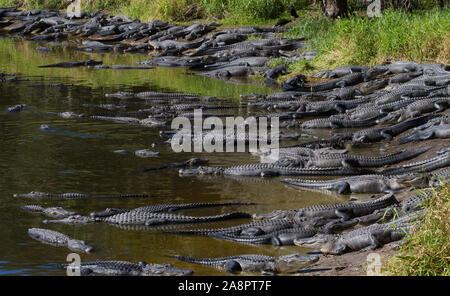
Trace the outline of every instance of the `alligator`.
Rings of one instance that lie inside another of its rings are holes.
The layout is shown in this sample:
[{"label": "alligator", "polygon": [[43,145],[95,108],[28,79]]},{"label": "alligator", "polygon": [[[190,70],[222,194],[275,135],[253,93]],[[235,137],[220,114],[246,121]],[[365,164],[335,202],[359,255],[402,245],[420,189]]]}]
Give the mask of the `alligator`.
[{"label": "alligator", "polygon": [[221,234],[247,236],[252,236],[254,237],[260,235],[269,234],[282,229],[294,228],[296,225],[293,220],[285,219],[274,219],[272,220],[267,220],[255,221],[248,223],[238,225],[224,228],[206,229],[197,229],[185,230],[167,231],[164,233],[169,234],[192,235],[204,236],[209,236],[215,234]]},{"label": "alligator", "polygon": [[230,202],[226,203],[198,203],[176,204],[164,204],[148,206],[145,206],[130,210],[125,209],[109,208],[101,212],[92,212],[90,215],[91,217],[96,218],[98,217],[103,218],[115,215],[116,214],[128,212],[133,211],[141,211],[158,213],[159,212],[173,212],[181,210],[197,208],[217,207],[226,206],[233,206],[254,205],[254,203],[236,202]]},{"label": "alligator", "polygon": [[336,68],[333,70],[325,70],[310,74],[309,75],[310,77],[321,78],[337,78],[342,77],[349,74],[357,72],[364,72],[366,71],[370,68],[366,66],[343,66]]},{"label": "alligator", "polygon": [[373,80],[365,82],[359,85],[358,89],[361,95],[367,95],[372,93],[378,90],[383,88],[388,85],[388,79],[375,79],[377,80]]},{"label": "alligator", "polygon": [[427,151],[432,147],[429,146],[420,148],[401,151],[377,157],[366,156],[362,155],[346,154],[337,154],[319,155],[308,159],[307,164],[306,162],[305,167],[340,167],[338,166],[347,167],[379,167],[397,163],[406,160],[413,158]]},{"label": "alligator", "polygon": [[28,231],[29,236],[35,239],[45,243],[57,246],[65,246],[74,251],[78,252],[91,253],[94,249],[90,246],[86,245],[84,241],[74,239],[68,236],[58,232],[52,230],[37,228],[29,228]]},{"label": "alligator", "polygon": [[316,176],[330,176],[353,175],[362,175],[370,173],[370,171],[361,169],[351,168],[300,168],[281,166],[274,164],[249,164],[247,165],[235,166],[227,168],[201,166],[196,169],[180,169],[179,171],[180,175],[203,175],[207,174],[218,175],[245,176],[253,176],[270,177],[284,175],[293,175]]},{"label": "alligator", "polygon": [[321,245],[320,251],[325,254],[339,255],[351,251],[358,251],[373,250],[385,244],[403,239],[407,234],[412,232],[415,227],[408,223],[421,217],[421,211],[405,216],[391,222],[382,224],[375,224],[365,227],[357,229],[341,235],[318,234],[314,237],[310,238],[300,238],[293,241],[295,245],[306,247],[309,246],[317,246]]},{"label": "alligator", "polygon": [[208,236],[215,238],[227,240],[241,243],[252,244],[270,244],[278,246],[287,245],[293,245],[294,239],[298,238],[311,237],[317,233],[317,231],[313,229],[308,229],[301,227],[295,227],[293,228],[287,228],[279,230],[274,231],[269,233],[255,236],[238,236],[230,234],[222,233],[212,233]]},{"label": "alligator", "polygon": [[38,66],[39,68],[58,67],[66,68],[77,67],[85,66],[100,65],[102,64],[102,61],[86,60],[87,61],[75,62],[65,62],[48,65],[44,65]]},{"label": "alligator", "polygon": [[429,139],[438,138],[444,139],[449,138],[450,138],[450,124],[444,124],[442,125],[432,126],[426,129],[422,130],[417,130],[412,132],[398,140],[397,145],[398,143],[398,145],[407,143],[413,141],[418,142],[416,141],[421,141]]},{"label": "alligator", "polygon": [[58,266],[65,269],[74,269],[72,270],[80,269],[80,274],[86,275],[131,276],[183,276],[190,275],[194,272],[191,270],[180,269],[175,267],[170,264],[148,264],[142,261],[137,264],[125,261],[98,261],[87,262],[83,262],[78,265],[68,264],[62,264]]},{"label": "alligator", "polygon": [[426,115],[419,117],[410,119],[396,124],[391,126],[383,127],[378,127],[366,129],[353,133],[352,140],[353,144],[362,143],[367,143],[376,142],[384,140],[392,140],[393,137],[407,130],[411,129],[427,122],[435,116],[433,115]]},{"label": "alligator", "polygon": [[394,192],[400,189],[406,188],[412,184],[423,184],[425,178],[420,176],[408,175],[397,176],[377,175],[371,174],[373,175],[364,175],[340,178],[327,181],[308,180],[296,179],[283,179],[281,182],[298,187],[308,188],[312,188],[337,191],[339,194],[362,193],[387,193]]},{"label": "alligator", "polygon": [[379,174],[386,175],[386,176],[404,174],[417,174],[429,172],[438,169],[449,166],[450,164],[450,153],[446,152],[435,157],[421,161],[410,163],[403,165],[388,168],[380,171]]},{"label": "alligator", "polygon": [[133,151],[127,150],[115,150],[112,152],[119,154],[133,154],[140,157],[144,158],[155,157],[159,155],[161,153],[153,151],[152,151],[148,149],[142,149],[140,150]]},{"label": "alligator", "polygon": [[152,66],[138,66],[120,65],[113,65],[109,66],[105,65],[95,65],[91,66],[91,65],[87,67],[90,69],[104,69],[123,70],[143,70],[154,69],[154,67]]},{"label": "alligator", "polygon": [[378,117],[370,118],[363,120],[358,120],[352,119],[348,117],[338,118],[340,117],[334,117],[330,116],[329,118],[322,118],[305,121],[301,124],[301,128],[305,129],[320,128],[330,128],[335,129],[342,128],[365,127],[376,125]]},{"label": "alligator", "polygon": [[320,257],[316,256],[305,257],[298,254],[292,254],[278,257],[274,257],[261,255],[245,254],[247,255],[240,255],[218,258],[196,258],[177,255],[170,257],[183,261],[193,263],[206,265],[221,269],[225,269],[228,272],[233,273],[242,271],[245,272],[260,272],[265,275],[272,275],[280,273],[282,274],[295,272],[318,261]]},{"label": "alligator", "polygon": [[188,160],[183,162],[179,162],[167,163],[159,166],[148,168],[143,169],[138,172],[145,172],[170,168],[183,168],[197,166],[203,165],[207,164],[209,160],[207,159],[196,158],[192,158]]},{"label": "alligator", "polygon": [[67,211],[61,207],[54,207],[44,208],[40,206],[36,205],[28,205],[20,207],[21,209],[29,212],[42,213],[43,213],[48,216],[57,218],[66,217],[77,214],[74,212]]},{"label": "alligator", "polygon": [[239,212],[224,214],[213,216],[186,216],[167,213],[161,213],[149,211],[135,210],[117,214],[112,216],[106,217],[103,221],[113,224],[130,225],[143,225],[147,226],[164,225],[184,223],[195,223],[219,221],[227,220],[231,219],[250,218],[251,216],[250,214]]},{"label": "alligator", "polygon": [[255,214],[251,217],[254,219],[292,219],[297,223],[301,223],[308,219],[320,218],[349,220],[357,217],[367,215],[379,209],[382,209],[399,203],[393,194],[390,193],[381,197],[358,203],[338,204],[327,204],[311,206],[297,210],[277,210],[269,213],[259,214]]},{"label": "alligator", "polygon": [[390,113],[386,116],[378,120],[377,122],[391,122],[396,121],[400,122],[406,119],[416,117],[421,115],[425,113],[434,112],[442,112],[450,106],[450,97],[433,97],[415,101],[405,107],[402,108]]},{"label": "alligator", "polygon": [[14,194],[13,197],[18,198],[54,198],[73,199],[96,198],[144,198],[151,196],[147,194],[119,194],[115,195],[109,194],[104,194],[96,195],[92,194],[74,193],[69,193],[55,194],[43,192],[36,191],[32,191],[32,192],[24,194]]},{"label": "alligator", "polygon": [[93,107],[98,108],[108,109],[111,110],[121,109],[125,109],[128,107],[124,105],[105,104],[84,104],[81,106],[91,108]]},{"label": "alligator", "polygon": [[389,84],[400,83],[408,82],[408,81],[412,80],[412,79],[423,75],[422,69],[421,71],[413,72],[402,73],[394,76],[389,79]]},{"label": "alligator", "polygon": [[27,108],[27,105],[25,104],[17,104],[19,105],[15,105],[7,108],[6,111],[8,113],[13,113],[22,111],[23,109]]}]

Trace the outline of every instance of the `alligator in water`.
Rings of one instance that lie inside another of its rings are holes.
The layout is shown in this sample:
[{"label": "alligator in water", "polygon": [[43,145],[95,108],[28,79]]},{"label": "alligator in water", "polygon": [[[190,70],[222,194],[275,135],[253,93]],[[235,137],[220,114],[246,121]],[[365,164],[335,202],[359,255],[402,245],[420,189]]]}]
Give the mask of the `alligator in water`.
[{"label": "alligator in water", "polygon": [[27,108],[27,105],[25,104],[17,104],[19,105],[15,105],[7,108],[6,111],[8,113],[13,113],[22,111],[23,109]]},{"label": "alligator in water", "polygon": [[254,205],[254,203],[238,202],[229,202],[227,203],[197,203],[175,204],[162,204],[149,206],[145,206],[130,210],[113,208],[108,208],[104,211],[100,212],[93,212],[89,215],[92,217],[99,217],[103,218],[115,215],[116,214],[123,213],[131,211],[138,211],[155,212],[153,213],[162,212],[173,212],[181,210],[199,208],[219,207],[226,206],[241,206]]},{"label": "alligator in water", "polygon": [[336,204],[327,204],[310,206],[296,210],[277,210],[269,213],[259,214],[255,214],[251,217],[254,219],[292,219],[298,223],[304,222],[307,219],[321,218],[330,219],[339,219],[348,220],[353,218],[370,214],[376,210],[385,208],[392,205],[399,204],[393,193],[388,194],[376,199],[358,203]]},{"label": "alligator in water", "polygon": [[113,152],[117,154],[133,154],[139,157],[146,158],[155,157],[159,155],[161,153],[153,151],[152,151],[148,149],[142,149],[140,150],[135,151],[125,150],[114,150]]},{"label": "alligator in water", "polygon": [[74,251],[80,252],[91,253],[94,249],[90,246],[86,245],[84,241],[74,239],[68,236],[58,232],[52,230],[37,228],[28,229],[28,234],[33,238],[42,242],[53,245],[58,246],[65,246]]},{"label": "alligator in water", "polygon": [[373,175],[365,175],[341,178],[327,181],[293,179],[283,179],[281,182],[298,187],[319,189],[326,190],[336,190],[339,194],[362,193],[390,193],[407,187],[413,185],[420,185],[424,183],[425,177],[412,175],[393,176],[377,175],[371,174]]},{"label": "alligator in water", "polygon": [[55,64],[38,66],[40,68],[59,67],[66,68],[79,67],[86,66],[101,65],[102,63],[102,61],[87,60],[86,61],[76,62],[64,62]]},{"label": "alligator in water", "polygon": [[228,272],[233,273],[242,271],[245,272],[260,272],[263,274],[269,275],[291,273],[295,272],[318,261],[320,257],[316,256],[305,257],[299,254],[292,254],[278,257],[274,257],[261,255],[240,255],[218,258],[195,258],[178,255],[172,256],[173,258],[187,262],[206,265],[221,269],[225,269]]},{"label": "alligator in water", "polygon": [[317,234],[316,236],[309,238],[300,238],[293,241],[295,245],[306,247],[316,247],[321,246],[321,253],[337,255],[350,251],[373,250],[385,244],[403,239],[408,233],[412,232],[414,227],[409,223],[423,216],[423,211],[417,211],[388,223],[380,224],[375,224],[354,230],[341,235]]},{"label": "alligator in water", "polygon": [[71,212],[66,210],[61,207],[52,207],[46,208],[36,205],[27,205],[25,206],[19,207],[23,210],[30,212],[38,213],[42,213],[46,215],[51,217],[58,218],[66,217],[77,214],[75,212]]},{"label": "alligator in water", "polygon": [[74,270],[79,269],[81,275],[97,275],[120,276],[183,276],[190,275],[194,272],[192,270],[180,269],[175,267],[170,264],[148,264],[145,262],[139,262],[138,264],[125,261],[94,261],[92,262],[83,262],[78,265],[68,264],[61,264],[60,267],[66,269],[70,269]]},{"label": "alligator in water", "polygon": [[14,194],[13,197],[22,198],[22,197],[27,198],[52,198],[73,199],[96,198],[140,198],[151,197],[147,194],[119,194],[115,195],[107,194],[102,194],[98,195],[78,193],[69,193],[55,194],[43,192],[35,191],[31,191],[33,192],[22,194]]},{"label": "alligator in water", "polygon": [[196,158],[192,158],[188,160],[183,162],[179,162],[167,163],[159,166],[148,168],[143,169],[138,172],[145,172],[170,168],[182,168],[198,166],[207,164],[209,160],[207,159]]}]

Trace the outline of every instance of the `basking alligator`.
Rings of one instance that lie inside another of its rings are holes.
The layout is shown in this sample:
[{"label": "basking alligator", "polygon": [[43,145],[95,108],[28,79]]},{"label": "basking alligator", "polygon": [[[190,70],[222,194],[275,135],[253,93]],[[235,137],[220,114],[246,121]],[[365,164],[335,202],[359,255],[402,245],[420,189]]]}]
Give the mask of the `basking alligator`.
[{"label": "basking alligator", "polygon": [[249,164],[247,165],[236,166],[227,168],[201,166],[196,169],[180,169],[180,175],[203,175],[207,174],[218,175],[247,176],[255,176],[268,177],[284,175],[293,175],[316,176],[331,176],[354,175],[370,174],[370,171],[360,169],[352,168],[299,168],[275,165],[276,164]]},{"label": "basking alligator", "polygon": [[195,258],[178,255],[172,256],[173,258],[188,262],[212,266],[216,268],[223,269],[231,273],[242,271],[247,272],[261,272],[262,274],[273,275],[279,273],[290,273],[295,272],[304,267],[313,264],[319,260],[318,256],[305,257],[298,254],[292,254],[278,257],[274,257],[261,255],[249,255],[241,255],[218,258]]},{"label": "basking alligator", "polygon": [[450,164],[450,152],[446,152],[435,157],[416,162],[410,163],[403,165],[392,167],[383,170],[378,173],[387,176],[391,175],[408,174],[417,174],[429,172],[438,169],[449,166]]},{"label": "basking alligator", "polygon": [[429,150],[432,147],[423,147],[423,148],[407,150],[394,153],[378,157],[373,157],[361,155],[343,154],[336,154],[320,155],[309,159],[305,165],[305,167],[341,167],[379,167],[387,165],[393,164],[409,159],[413,158]]},{"label": "basking alligator", "polygon": [[57,246],[65,246],[74,251],[89,253],[93,251],[93,248],[85,244],[85,242],[81,240],[77,240],[70,237],[61,233],[52,230],[37,228],[28,229],[28,234],[33,238],[42,242]]},{"label": "basking alligator", "polygon": [[19,105],[15,105],[7,108],[6,111],[8,113],[20,112],[21,111],[27,107],[27,105],[25,104],[17,104]]},{"label": "basking alligator", "polygon": [[403,239],[408,233],[412,232],[414,227],[407,222],[409,222],[419,218],[423,213],[420,211],[405,216],[391,222],[383,224],[375,224],[365,227],[357,229],[341,235],[336,235],[318,234],[314,237],[310,238],[301,238],[294,240],[294,244],[300,246],[315,246],[322,245],[320,250],[325,254],[339,255],[350,251],[369,250],[373,250],[385,244]]},{"label": "basking alligator", "polygon": [[145,206],[130,210],[124,209],[108,208],[104,211],[100,212],[93,212],[89,215],[92,217],[99,217],[103,218],[115,215],[116,214],[128,212],[133,211],[138,211],[155,212],[153,213],[162,212],[173,212],[186,209],[203,208],[214,207],[229,206],[233,206],[254,205],[254,203],[236,202],[229,202],[227,203],[197,203],[175,204],[162,204],[149,206]]},{"label": "basking alligator", "polygon": [[183,168],[196,166],[203,165],[207,164],[209,160],[207,159],[196,158],[192,158],[188,160],[183,162],[177,162],[169,163],[154,167],[142,169],[140,172],[145,172],[163,169],[170,168]]},{"label": "basking alligator", "polygon": [[411,186],[411,184],[422,184],[424,177],[409,175],[395,176],[375,175],[365,175],[341,178],[333,180],[325,181],[294,179],[283,179],[281,182],[299,187],[320,189],[327,190],[336,190],[339,194],[362,193],[388,193]]},{"label": "basking alligator", "polygon": [[404,144],[413,141],[418,142],[416,141],[421,141],[429,139],[438,138],[444,139],[449,138],[450,138],[450,124],[444,124],[440,125],[432,126],[426,129],[422,130],[417,130],[412,132],[400,139],[399,140],[397,144]]},{"label": "basking alligator", "polygon": [[151,197],[147,194],[129,194],[107,195],[109,194],[101,195],[97,195],[78,193],[69,193],[55,194],[43,192],[33,191],[25,194],[14,194],[13,197],[18,197],[18,198],[22,197],[29,198],[61,198],[66,199],[99,198],[140,198]]},{"label": "basking alligator", "polygon": [[179,269],[169,264],[148,264],[145,262],[140,262],[137,264],[125,261],[94,261],[92,262],[83,262],[77,266],[68,264],[61,264],[60,267],[66,269],[68,268],[73,269],[79,268],[82,275],[99,275],[122,276],[184,276],[192,274],[192,270]]},{"label": "basking alligator", "polygon": [[340,219],[347,220],[372,213],[376,210],[385,208],[399,203],[393,194],[390,193],[379,198],[359,203],[337,204],[330,204],[316,205],[296,210],[277,210],[269,213],[261,214],[255,214],[251,217],[254,219],[292,219],[298,223],[305,221],[305,219],[321,218],[332,219]]},{"label": "basking alligator", "polygon": [[43,213],[48,216],[57,218],[66,217],[77,214],[74,212],[67,211],[61,207],[54,207],[44,208],[40,206],[36,205],[28,205],[20,207],[21,209],[29,212],[42,213]]}]

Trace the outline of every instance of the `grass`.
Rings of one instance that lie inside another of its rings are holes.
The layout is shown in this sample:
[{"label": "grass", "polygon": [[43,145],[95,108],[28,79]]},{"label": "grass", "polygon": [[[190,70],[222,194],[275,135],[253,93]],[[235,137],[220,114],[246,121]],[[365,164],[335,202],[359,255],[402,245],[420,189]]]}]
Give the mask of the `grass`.
[{"label": "grass", "polygon": [[410,14],[400,11],[386,10],[381,17],[371,19],[354,14],[348,18],[340,20],[333,20],[325,18],[317,14],[305,18],[301,17],[289,32],[285,33],[285,37],[297,37],[304,36],[309,43],[311,48],[318,50],[318,55],[312,62],[299,61],[291,65],[290,69],[295,72],[300,72],[333,68],[345,65],[375,65],[386,61],[409,60],[420,62],[433,62],[450,63],[450,11],[435,9],[426,11],[416,11]]},{"label": "grass", "polygon": [[389,261],[383,273],[384,275],[407,276],[450,276],[450,243],[449,239],[450,235],[450,183],[446,183],[434,188],[432,198],[425,203],[427,210],[424,218],[418,226],[418,229],[406,239],[406,243],[402,246],[398,254]]}]

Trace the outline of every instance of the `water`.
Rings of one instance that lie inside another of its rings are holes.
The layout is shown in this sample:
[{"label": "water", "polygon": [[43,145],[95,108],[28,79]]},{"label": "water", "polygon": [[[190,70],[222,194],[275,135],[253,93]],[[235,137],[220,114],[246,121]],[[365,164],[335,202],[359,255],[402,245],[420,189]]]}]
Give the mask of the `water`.
[{"label": "water", "polygon": [[[160,68],[149,70],[99,70],[83,68],[40,68],[36,66],[67,61],[77,61],[89,59],[101,60],[107,65],[119,64],[134,65],[136,61],[148,59],[143,55],[92,54],[75,51],[69,47],[60,46],[50,47],[53,53],[43,53],[35,50],[36,44],[18,39],[0,38],[0,72],[11,73],[29,78],[28,82],[0,83],[0,190],[0,275],[65,275],[65,271],[56,268],[56,263],[66,263],[66,256],[71,252],[68,248],[50,246],[34,240],[27,235],[27,229],[34,227],[49,228],[83,240],[97,250],[94,254],[81,254],[82,261],[109,260],[145,261],[151,263],[171,263],[177,267],[193,269],[196,275],[225,275],[221,271],[208,267],[181,262],[166,256],[177,254],[199,257],[218,257],[252,253],[276,256],[297,252],[308,252],[294,246],[275,247],[269,245],[255,246],[202,237],[166,235],[157,230],[129,230],[101,223],[82,226],[76,226],[41,223],[45,216],[21,211],[19,207],[28,204],[38,204],[45,207],[60,206],[83,215],[110,207],[131,209],[140,206],[165,203],[212,202],[229,202],[233,201],[254,202],[257,206],[240,206],[182,211],[185,215],[211,215],[235,211],[261,213],[279,209],[293,209],[315,204],[345,202],[349,197],[295,189],[284,185],[278,179],[209,177],[179,177],[177,170],[165,170],[142,173],[136,172],[141,169],[176,161],[184,161],[194,156],[210,159],[210,165],[228,166],[259,161],[247,153],[173,153],[168,145],[153,148],[161,154],[157,157],[144,159],[131,155],[114,154],[113,150],[123,149],[136,150],[150,148],[151,143],[163,141],[158,135],[159,129],[84,119],[64,119],[44,112],[61,112],[90,113],[101,109],[87,109],[81,105],[88,103],[120,103],[119,99],[107,98],[103,94],[119,91],[164,91],[190,93],[230,99],[230,103],[238,104],[239,95],[255,92],[266,93],[276,91],[247,80],[234,83],[183,74],[187,70]],[[105,193],[148,193],[152,197],[143,199],[31,200],[12,198],[13,193],[26,193],[34,190],[54,193],[79,192],[96,194]],[[5,113],[5,108],[17,104],[27,104],[30,108],[19,113]],[[29,87],[39,83],[73,83],[73,87]],[[213,224],[226,226],[249,222],[249,218]],[[49,124],[56,132],[44,132],[39,129],[41,124]],[[249,116],[245,107],[234,111],[235,115]],[[329,131],[314,131],[316,135],[323,137],[331,135]],[[211,227],[205,224],[176,228],[194,228]],[[148,107],[136,104],[130,110]]]}]

